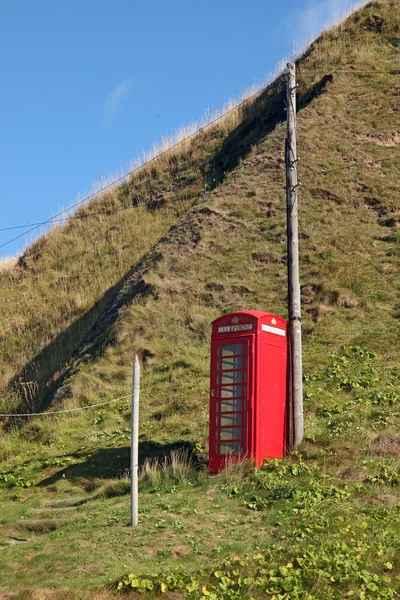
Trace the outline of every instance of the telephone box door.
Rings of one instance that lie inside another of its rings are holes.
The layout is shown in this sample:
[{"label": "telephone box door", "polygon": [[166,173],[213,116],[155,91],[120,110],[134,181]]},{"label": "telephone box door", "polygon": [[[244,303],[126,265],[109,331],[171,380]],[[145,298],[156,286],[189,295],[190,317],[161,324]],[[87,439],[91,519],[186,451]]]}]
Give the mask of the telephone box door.
[{"label": "telephone box door", "polygon": [[250,338],[241,337],[234,339],[222,339],[213,342],[212,349],[211,375],[210,430],[210,469],[214,471],[223,468],[227,458],[234,460],[248,453],[250,446],[249,416],[250,404],[250,372],[251,365]]}]

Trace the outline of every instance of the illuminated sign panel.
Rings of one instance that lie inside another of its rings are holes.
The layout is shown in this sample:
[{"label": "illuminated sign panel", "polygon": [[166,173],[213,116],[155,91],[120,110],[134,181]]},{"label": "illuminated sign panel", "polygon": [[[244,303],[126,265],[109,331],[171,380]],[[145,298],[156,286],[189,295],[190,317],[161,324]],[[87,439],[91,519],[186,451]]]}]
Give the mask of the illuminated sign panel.
[{"label": "illuminated sign panel", "polygon": [[285,330],[280,328],[271,326],[264,324],[262,324],[262,331],[264,331],[278,335],[283,336],[283,338],[286,334]]},{"label": "illuminated sign panel", "polygon": [[227,333],[243,331],[249,331],[253,329],[253,325],[251,324],[238,324],[240,325],[236,325],[222,326],[218,327],[218,333]]}]

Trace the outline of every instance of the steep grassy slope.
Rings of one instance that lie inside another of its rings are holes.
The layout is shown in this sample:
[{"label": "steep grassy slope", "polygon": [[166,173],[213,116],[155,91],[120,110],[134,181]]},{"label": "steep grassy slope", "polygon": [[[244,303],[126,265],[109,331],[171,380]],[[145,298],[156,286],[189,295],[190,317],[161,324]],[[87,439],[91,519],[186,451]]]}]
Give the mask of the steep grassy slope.
[{"label": "steep grassy slope", "polygon": [[0,405],[9,409],[22,404],[26,408],[40,405],[57,380],[62,369],[77,347],[83,342],[102,312],[146,254],[203,192],[208,181],[207,166],[211,155],[220,148],[225,135],[240,121],[247,109],[246,103],[213,127],[159,156],[148,165],[141,168],[119,187],[112,187],[79,208],[64,227],[56,226],[24,252],[15,268],[4,269],[0,276],[1,297],[0,302],[1,325],[0,330]]},{"label": "steep grassy slope", "polygon": [[[81,254],[102,282],[89,296],[99,307],[65,349],[65,327],[74,321],[71,298],[78,293],[66,240],[71,227],[82,243],[94,225],[71,225],[50,235],[35,263],[35,248],[28,252],[12,286],[3,279],[5,294],[45,288],[46,314],[36,305],[37,328],[25,321],[19,339],[2,334],[10,366],[3,382],[12,377],[47,344],[46,331],[59,336],[64,349],[55,370],[43,371],[42,386],[51,379],[53,406],[88,404],[129,393],[131,363],[135,351],[142,359],[141,457],[165,455],[182,446],[196,453],[201,463],[157,469],[148,465],[142,476],[141,525],[133,534],[127,528],[126,480],[118,479],[128,468],[129,405],[125,402],[92,414],[33,420],[18,430],[5,432],[0,442],[4,502],[1,563],[3,591],[22,590],[20,598],[35,598],[36,591],[49,598],[80,597],[81,590],[113,580],[126,571],[148,576],[144,583],[132,578],[122,585],[175,589],[191,597],[202,597],[201,586],[219,598],[371,598],[394,597],[400,587],[399,516],[399,378],[398,345],[400,338],[399,168],[400,4],[388,0],[370,5],[318,39],[298,64],[299,98],[298,130],[301,180],[301,270],[303,302],[306,403],[306,439],[300,452],[255,474],[246,465],[210,479],[200,468],[207,437],[208,385],[210,321],[223,312],[250,307],[286,315],[286,260],[282,102],[283,80],[278,80],[232,130],[200,136],[201,155],[179,156],[180,171],[168,174],[171,182],[196,174],[196,188],[182,186],[185,202],[170,200],[156,209],[140,205],[140,229],[130,229],[122,238],[128,212],[109,218],[121,220],[105,254],[128,243],[118,272],[111,257],[97,267],[91,245]],[[50,292],[56,252],[62,258],[71,297]],[[79,507],[69,512],[55,500],[80,495]],[[96,226],[104,234],[110,223],[104,216]],[[21,313],[8,307],[7,324]],[[140,230],[147,233],[140,246],[136,242]],[[60,302],[69,307],[63,317]],[[123,283],[107,293],[123,276]]]}]

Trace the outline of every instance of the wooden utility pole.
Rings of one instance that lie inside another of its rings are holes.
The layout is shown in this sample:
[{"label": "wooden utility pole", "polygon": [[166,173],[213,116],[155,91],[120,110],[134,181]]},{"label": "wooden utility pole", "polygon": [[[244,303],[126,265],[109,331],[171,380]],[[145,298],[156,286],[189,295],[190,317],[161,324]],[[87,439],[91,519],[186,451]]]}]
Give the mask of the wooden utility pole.
[{"label": "wooden utility pole", "polygon": [[297,175],[296,122],[296,88],[295,63],[288,63],[285,72],[286,77],[287,123],[286,152],[286,184],[287,218],[288,256],[288,296],[290,361],[291,389],[288,396],[292,398],[292,415],[293,421],[290,428],[293,432],[292,446],[296,447],[302,442],[304,429],[303,416],[302,363],[301,316],[301,302],[299,272],[298,217],[298,210],[297,189],[299,185]]},{"label": "wooden utility pole", "polygon": [[135,528],[138,524],[138,440],[139,418],[139,404],[140,382],[140,364],[137,356],[135,357],[133,368],[132,389],[132,407],[131,430],[131,450],[130,459],[131,481],[131,526]]}]

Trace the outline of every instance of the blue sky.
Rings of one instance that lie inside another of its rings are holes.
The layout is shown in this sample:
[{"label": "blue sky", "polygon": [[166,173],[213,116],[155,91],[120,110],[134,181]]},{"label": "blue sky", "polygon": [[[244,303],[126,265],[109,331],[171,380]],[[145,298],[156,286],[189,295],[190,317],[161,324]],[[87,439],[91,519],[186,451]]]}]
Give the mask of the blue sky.
[{"label": "blue sky", "polygon": [[[241,90],[264,78],[287,56],[321,31],[322,27],[354,3],[350,0],[249,0],[245,2],[237,0],[71,0],[64,2],[51,0],[3,0],[0,4],[0,133],[1,214],[0,228],[45,220],[89,191],[97,180],[124,169],[141,151],[182,124],[200,118],[206,108],[217,108]],[[0,256],[14,254],[32,239],[32,234],[0,248]],[[0,245],[22,232],[17,231],[0,232]]]}]

